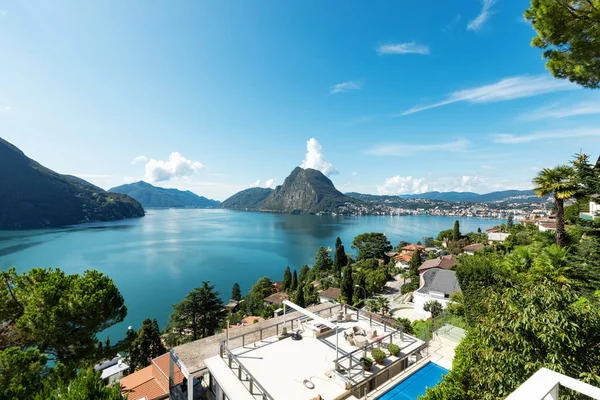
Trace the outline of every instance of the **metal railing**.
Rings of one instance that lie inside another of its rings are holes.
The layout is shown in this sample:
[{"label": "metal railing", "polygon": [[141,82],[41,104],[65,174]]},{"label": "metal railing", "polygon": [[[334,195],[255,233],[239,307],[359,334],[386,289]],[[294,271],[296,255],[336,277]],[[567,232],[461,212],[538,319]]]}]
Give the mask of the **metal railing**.
[{"label": "metal railing", "polygon": [[[262,396],[262,399],[267,400],[275,400],[267,391],[245,367],[239,361],[235,355],[230,351],[224,343],[221,343],[221,353],[224,354],[227,361],[228,367],[231,369],[237,368],[238,370],[237,378],[242,382],[247,381],[249,386],[248,389],[251,395],[256,396]],[[253,389],[257,389],[260,393],[255,393]],[[245,380],[243,376],[243,375],[245,375]],[[234,368],[234,364],[236,365]]]}]

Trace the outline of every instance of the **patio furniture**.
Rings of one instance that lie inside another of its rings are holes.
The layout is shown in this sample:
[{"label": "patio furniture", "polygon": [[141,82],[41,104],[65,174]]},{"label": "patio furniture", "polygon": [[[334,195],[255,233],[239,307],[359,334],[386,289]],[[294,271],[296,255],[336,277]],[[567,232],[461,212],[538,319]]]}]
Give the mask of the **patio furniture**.
[{"label": "patio furniture", "polygon": [[345,315],[345,321],[347,322],[351,321],[352,317],[352,315],[348,313],[348,314]]},{"label": "patio furniture", "polygon": [[366,337],[356,337],[354,341],[357,348],[358,347],[363,347],[363,346],[367,345],[368,341]]},{"label": "patio furniture", "polygon": [[355,335],[359,335],[366,336],[366,332],[359,326],[357,325],[352,327],[353,332]]},{"label": "patio furniture", "polygon": [[376,329],[372,329],[370,332],[369,337],[370,338],[372,339],[376,337],[377,335],[377,331]]},{"label": "patio furniture", "polygon": [[346,341],[351,345],[353,346],[357,346],[355,339],[352,335],[347,335],[346,337]]},{"label": "patio furniture", "polygon": [[336,321],[339,322],[343,322],[344,318],[344,316],[342,312],[339,312],[336,317]]}]

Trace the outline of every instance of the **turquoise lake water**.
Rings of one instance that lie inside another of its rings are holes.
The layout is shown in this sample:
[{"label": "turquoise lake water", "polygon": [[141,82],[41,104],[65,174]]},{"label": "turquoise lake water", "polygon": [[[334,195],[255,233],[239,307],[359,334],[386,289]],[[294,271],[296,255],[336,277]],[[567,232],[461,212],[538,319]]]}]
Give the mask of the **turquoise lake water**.
[{"label": "turquoise lake water", "polygon": [[[368,216],[356,217],[271,214],[222,210],[167,209],[151,211],[143,218],[103,223],[81,225],[66,229],[23,231],[0,231],[0,267],[4,270],[11,266],[23,271],[35,267],[56,267],[70,273],[80,273],[88,269],[97,269],[110,276],[118,286],[128,305],[128,316],[124,322],[106,331],[113,341],[123,336],[128,325],[138,328],[145,317],[156,318],[162,328],[167,321],[173,304],[182,300],[189,291],[209,279],[221,293],[224,301],[228,301],[232,285],[236,280],[245,294],[260,276],[268,276],[275,280],[281,280],[286,265],[296,270],[303,264],[312,264],[319,245],[333,247],[337,236],[341,237],[347,253],[351,253],[351,242],[356,235],[366,232],[384,232],[394,246],[401,240],[415,242],[426,236],[435,236],[439,231],[452,228],[455,217],[405,216]],[[459,218],[462,232],[476,231],[479,226],[483,230],[503,222],[491,219]]]}]

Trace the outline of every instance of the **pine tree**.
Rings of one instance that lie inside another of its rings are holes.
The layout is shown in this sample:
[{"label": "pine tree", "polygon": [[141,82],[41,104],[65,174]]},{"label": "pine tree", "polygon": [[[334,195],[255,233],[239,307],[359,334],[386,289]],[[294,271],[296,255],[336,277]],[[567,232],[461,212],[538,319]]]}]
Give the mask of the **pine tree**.
[{"label": "pine tree", "polygon": [[301,267],[298,278],[298,288],[303,286],[305,282],[307,276],[309,272],[310,269],[306,264]]},{"label": "pine tree", "polygon": [[156,319],[152,320],[146,318],[143,322],[137,334],[130,347],[127,359],[130,367],[132,371],[138,370],[151,364],[151,360],[165,353],[166,350],[161,341],[160,330]]},{"label": "pine tree", "polygon": [[291,288],[292,282],[292,277],[291,273],[290,268],[291,267],[287,266],[284,272],[284,274],[282,284],[282,290],[287,293]]},{"label": "pine tree", "polygon": [[345,249],[339,236],[336,240],[335,254],[333,263],[334,275],[338,279],[341,275],[342,269],[345,267],[348,261],[345,253]]},{"label": "pine tree", "polygon": [[305,292],[303,287],[301,286],[299,286],[294,298],[294,303],[301,307],[305,307]]},{"label": "pine tree", "polygon": [[409,263],[409,269],[410,273],[413,277],[418,275],[418,269],[421,265],[421,253],[419,249],[417,249],[413,254],[411,259]]},{"label": "pine tree", "polygon": [[457,241],[459,240],[461,236],[459,222],[457,219],[454,224],[452,237],[453,241]]},{"label": "pine tree", "polygon": [[482,231],[480,227],[478,227],[477,231],[478,233],[482,233]]},{"label": "pine tree", "polygon": [[317,292],[316,289],[312,283],[307,283],[304,288],[304,300],[305,306],[309,306],[310,305],[319,303],[319,297]]},{"label": "pine tree", "polygon": [[332,268],[333,264],[330,254],[328,250],[321,246],[320,246],[315,256],[315,263],[313,269],[316,278],[324,274],[329,274]]},{"label": "pine tree", "polygon": [[297,272],[298,271],[294,270],[292,275],[291,288],[292,291],[297,289],[298,285],[298,281]]},{"label": "pine tree", "polygon": [[341,285],[341,291],[342,301],[347,304],[353,304],[353,299],[354,285],[352,273],[352,267],[348,264],[344,269]]},{"label": "pine tree", "polygon": [[511,231],[514,225],[514,218],[513,214],[509,214],[507,221],[507,227],[509,232]]},{"label": "pine tree", "polygon": [[239,284],[236,282],[235,282],[232,288],[231,297],[231,299],[238,301],[240,301],[242,297],[241,292],[241,290]]}]

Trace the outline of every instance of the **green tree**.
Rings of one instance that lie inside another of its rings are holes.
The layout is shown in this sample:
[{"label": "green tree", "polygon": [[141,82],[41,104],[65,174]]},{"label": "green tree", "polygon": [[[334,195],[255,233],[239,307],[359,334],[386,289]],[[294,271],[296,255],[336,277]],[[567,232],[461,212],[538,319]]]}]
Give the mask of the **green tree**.
[{"label": "green tree", "polygon": [[347,304],[352,304],[353,300],[354,284],[352,272],[352,265],[347,265],[344,269],[341,285],[341,291],[342,301]]},{"label": "green tree", "polygon": [[482,233],[482,231],[480,227],[478,227],[477,232],[478,233]]},{"label": "green tree", "polygon": [[239,285],[236,281],[233,285],[231,295],[231,299],[238,301],[240,301],[242,297],[241,290]]},{"label": "green tree", "polygon": [[573,169],[565,165],[560,165],[553,169],[545,168],[534,178],[533,182],[536,186],[534,189],[537,195],[541,197],[553,194],[556,208],[556,244],[561,247],[565,246],[564,204],[564,200],[571,198],[576,193],[575,178],[575,174]]},{"label": "green tree", "polygon": [[81,275],[77,274],[67,275],[61,270],[35,268],[20,275],[12,268],[7,271],[0,272],[0,321],[15,323],[17,334],[12,337],[17,341],[11,345],[22,347],[35,346],[40,352],[49,354],[62,363],[79,362],[86,360],[95,361],[100,358],[96,334],[126,318],[127,310],[123,298],[112,279],[97,271],[86,271]]},{"label": "green tree", "polygon": [[191,333],[189,339],[194,340],[212,335],[219,326],[222,320],[227,313],[219,296],[219,292],[215,290],[215,285],[210,285],[210,281],[204,281],[201,287],[196,288],[189,293],[183,301],[174,305],[174,310],[170,317],[170,325],[181,334],[185,331],[189,329]]},{"label": "green tree", "polygon": [[345,253],[345,249],[339,237],[337,237],[335,247],[334,261],[333,262],[334,276],[338,279],[341,275],[342,269],[347,265],[348,261],[347,257]]},{"label": "green tree", "polygon": [[291,290],[296,290],[298,286],[298,279],[296,270],[294,270],[292,276],[291,286]]},{"label": "green tree", "polygon": [[421,259],[421,253],[419,249],[418,249],[414,251],[414,252],[409,263],[409,268],[410,274],[412,277],[420,275],[418,273],[418,269],[421,265],[422,264]]},{"label": "green tree", "polygon": [[309,266],[305,264],[301,267],[298,278],[298,287],[299,287],[303,286],[309,274],[310,270]]},{"label": "green tree", "polygon": [[363,233],[363,234],[356,236],[353,241],[352,248],[358,250],[357,260],[365,260],[371,258],[383,259],[386,263],[389,261],[389,257],[385,253],[390,251],[392,248],[384,233]]},{"label": "green tree", "polygon": [[438,317],[442,312],[443,310],[442,306],[438,301],[434,300],[429,300],[424,304],[423,309],[423,310],[431,313],[431,318],[434,319]]},{"label": "green tree", "polygon": [[454,223],[454,225],[452,233],[452,240],[454,241],[458,241],[461,237],[459,222],[457,219]]},{"label": "green tree", "polygon": [[379,304],[376,299],[371,299],[373,298],[366,300],[366,309],[370,312],[374,313],[378,313],[380,311],[380,307]]},{"label": "green tree", "polygon": [[583,153],[575,155],[571,163],[575,171],[575,180],[576,190],[575,197],[579,200],[584,200],[587,202],[590,195],[596,194],[600,193],[600,169],[591,164],[589,160],[589,156]]},{"label": "green tree", "polygon": [[79,372],[75,378],[68,382],[60,382],[50,381],[45,383],[43,390],[34,397],[34,400],[85,400],[89,399],[100,400],[123,400],[119,383],[112,386],[106,386],[100,378],[100,373],[95,371],[91,367]]},{"label": "green tree", "polygon": [[449,229],[441,231],[440,231],[437,237],[438,242],[439,241],[443,241],[445,239],[452,239],[453,237],[453,229]]},{"label": "green tree", "polygon": [[305,288],[301,286],[299,286],[295,294],[293,302],[296,304],[301,307],[305,307],[306,306],[305,295]]},{"label": "green tree", "polygon": [[514,217],[512,213],[508,215],[507,222],[507,227],[509,233],[513,228],[514,226]]},{"label": "green tree", "polygon": [[24,400],[31,399],[42,387],[44,379],[48,372],[46,365],[47,357],[36,349],[31,348],[26,350],[22,350],[16,347],[11,347],[0,351],[0,387],[1,389],[0,398],[5,399],[13,399]]},{"label": "green tree", "polygon": [[424,237],[422,238],[423,242],[423,246],[426,247],[432,247],[434,244],[434,238],[432,237]]},{"label": "green tree", "polygon": [[127,360],[132,371],[138,370],[151,364],[151,360],[165,353],[166,350],[162,343],[161,339],[160,330],[156,319],[151,320],[147,317],[143,322],[138,332],[129,349]]},{"label": "green tree", "polygon": [[388,313],[389,313],[390,309],[390,301],[386,297],[380,296],[376,298],[376,300],[380,314],[383,316]]},{"label": "green tree", "polygon": [[291,288],[292,284],[292,277],[291,273],[290,268],[291,267],[287,266],[284,272],[284,274],[282,284],[282,290],[285,292],[289,292]]},{"label": "green tree", "polygon": [[531,23],[537,34],[531,42],[532,46],[544,49],[543,57],[547,60],[546,65],[554,77],[569,80],[587,88],[600,88],[600,30],[598,26],[600,19],[600,0],[531,0],[531,6],[525,12],[524,17]]},{"label": "green tree", "polygon": [[304,287],[304,300],[305,306],[310,306],[310,305],[319,303],[319,297],[315,287],[312,283],[306,283]]},{"label": "green tree", "polygon": [[411,322],[408,318],[404,318],[401,317],[396,319],[396,320],[402,327],[404,332],[408,334],[412,334],[413,332]]},{"label": "green tree", "polygon": [[312,269],[315,277],[319,277],[325,275],[327,275],[332,271],[333,263],[331,259],[330,254],[328,250],[321,246],[320,246],[315,256],[315,263]]},{"label": "green tree", "polygon": [[600,314],[597,302],[577,297],[567,286],[548,279],[541,280],[523,279],[501,290],[486,290],[485,309],[476,325],[467,330],[466,336],[457,347],[452,369],[439,385],[427,391],[425,398],[439,400],[470,399],[475,392],[480,399],[496,399],[505,398],[542,366],[596,385],[600,378],[600,352],[592,351],[600,341]]}]

